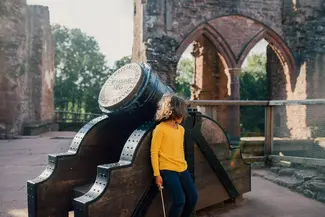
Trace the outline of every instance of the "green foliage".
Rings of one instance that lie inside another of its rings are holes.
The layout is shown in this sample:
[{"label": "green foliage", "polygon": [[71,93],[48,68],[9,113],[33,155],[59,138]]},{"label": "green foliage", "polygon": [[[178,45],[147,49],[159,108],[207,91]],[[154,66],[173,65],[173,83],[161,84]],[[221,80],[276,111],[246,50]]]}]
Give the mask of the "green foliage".
[{"label": "green foliage", "polygon": [[117,70],[127,64],[131,63],[131,56],[126,56],[124,57],[119,60],[115,61],[113,69],[111,71],[113,72]]},{"label": "green foliage", "polygon": [[[253,55],[248,57],[248,65],[243,70],[240,76],[240,90],[241,100],[266,100],[268,97],[267,81],[266,70],[266,55],[262,54],[260,55]],[[194,70],[194,63],[192,59],[186,58],[180,60],[177,70],[176,85],[176,92],[186,98],[190,98],[191,94],[190,85],[192,82]],[[254,106],[250,107],[241,107],[241,123],[243,128],[247,131],[253,132],[260,133],[264,132],[264,118],[265,112],[264,107],[259,107]]]},{"label": "green foliage", "polygon": [[[268,96],[268,90],[266,68],[266,55],[262,54],[260,55],[253,55],[248,57],[248,65],[243,70],[240,76],[240,92],[241,100],[267,100]],[[258,107],[254,106],[250,107],[246,107],[242,106],[241,109],[241,123],[243,128],[247,131],[258,133],[264,132],[264,121],[265,111],[264,107]]]},{"label": "green foliage", "polygon": [[112,69],[108,67],[104,56],[100,51],[98,43],[95,38],[87,35],[79,29],[71,29],[58,25],[53,25],[52,30],[54,39],[55,59],[55,85],[54,89],[55,105],[55,109],[73,112],[78,112],[99,113],[100,111],[98,105],[98,95],[102,86],[108,77],[110,75],[119,68],[130,62],[132,57],[128,56],[116,61]]},{"label": "green foliage", "polygon": [[179,61],[177,69],[176,86],[176,93],[180,95],[187,99],[191,97],[191,91],[190,86],[192,82],[194,70],[194,64],[193,60],[188,58],[184,58]]},{"label": "green foliage", "polygon": [[99,112],[97,99],[100,89],[107,77],[111,72],[109,68],[106,64],[105,57],[99,50],[99,46],[95,38],[87,35],[78,29],[71,29],[58,25],[53,25],[52,30],[54,39],[55,59],[55,86],[54,88],[55,104],[56,109],[68,111],[81,112],[92,112],[97,113]]},{"label": "green foliage", "polygon": [[[55,58],[55,83],[54,92],[56,109],[68,111],[98,113],[99,111],[97,99],[101,88],[108,76],[121,67],[131,62],[131,57],[127,56],[115,61],[113,68],[109,68],[105,60],[105,56],[100,52],[98,44],[94,37],[89,36],[78,29],[71,29],[55,24],[52,28],[54,38]],[[240,78],[240,92],[242,100],[264,100],[268,98],[267,91],[266,60],[266,55],[254,55],[248,57],[248,66],[243,69]],[[192,59],[186,58],[180,60],[177,68],[176,87],[176,93],[186,98],[190,98],[191,94],[190,86],[192,82],[194,71],[194,63]],[[264,128],[264,108],[260,107],[241,107],[241,122],[244,129],[255,132],[263,132]]]}]

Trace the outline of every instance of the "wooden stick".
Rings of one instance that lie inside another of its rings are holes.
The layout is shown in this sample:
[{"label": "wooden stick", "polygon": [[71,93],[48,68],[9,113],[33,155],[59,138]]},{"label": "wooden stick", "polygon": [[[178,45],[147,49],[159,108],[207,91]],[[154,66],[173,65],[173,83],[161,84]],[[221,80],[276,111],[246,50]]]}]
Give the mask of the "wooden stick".
[{"label": "wooden stick", "polygon": [[160,193],[161,197],[162,205],[164,217],[166,217],[165,205],[164,202],[163,192],[162,189],[163,191],[163,186],[159,186]]}]

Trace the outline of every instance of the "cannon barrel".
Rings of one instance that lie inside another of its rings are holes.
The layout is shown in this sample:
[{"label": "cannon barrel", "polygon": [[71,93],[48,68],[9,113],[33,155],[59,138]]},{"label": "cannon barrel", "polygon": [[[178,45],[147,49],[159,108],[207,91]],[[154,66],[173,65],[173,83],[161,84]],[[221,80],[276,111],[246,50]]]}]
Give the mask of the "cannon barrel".
[{"label": "cannon barrel", "polygon": [[[29,216],[45,217],[52,216],[58,217],[68,216],[68,212],[73,210],[76,217],[126,216],[135,217],[158,217],[162,215],[157,186],[153,182],[152,169],[150,161],[150,149],[152,132],[156,124],[153,119],[158,103],[164,93],[173,92],[170,88],[162,83],[157,74],[153,73],[149,65],[142,63],[132,63],[121,68],[112,74],[107,80],[99,93],[98,102],[103,115],[89,122],[77,133],[70,146],[68,152],[49,155],[49,163],[44,172],[38,177],[28,182],[28,208]],[[250,166],[244,163],[239,149],[231,149],[226,135],[222,127],[214,120],[195,111],[190,111],[188,117],[182,124],[185,129],[185,153],[188,166],[199,192],[199,200],[196,209],[202,209],[227,200],[234,200],[250,190]],[[170,205],[171,197],[164,191],[167,209]]]}]

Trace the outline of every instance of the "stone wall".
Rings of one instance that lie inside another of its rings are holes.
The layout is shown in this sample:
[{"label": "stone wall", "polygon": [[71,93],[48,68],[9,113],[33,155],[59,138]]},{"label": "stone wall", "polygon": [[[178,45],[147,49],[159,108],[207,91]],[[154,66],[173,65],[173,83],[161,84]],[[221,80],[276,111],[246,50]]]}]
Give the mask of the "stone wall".
[{"label": "stone wall", "polygon": [[31,75],[33,83],[32,85],[31,104],[33,106],[35,106],[34,114],[30,114],[34,116],[34,120],[38,122],[50,121],[53,119],[54,105],[54,97],[53,93],[54,79],[54,56],[53,43],[50,23],[49,22],[49,13],[48,8],[41,6],[28,6],[29,33],[31,34],[30,45],[31,43],[30,60],[30,66],[29,71]]},{"label": "stone wall", "polygon": [[[284,1],[283,14],[283,23],[284,39],[296,57],[298,68],[295,89],[289,99],[314,99],[325,98],[324,84],[325,80],[325,72],[324,67],[325,61],[324,57],[325,51],[325,2],[321,0],[308,0],[306,1],[299,0],[295,1]],[[325,121],[325,106],[296,106],[288,109],[290,109],[289,119],[291,119],[288,124],[290,128],[296,128],[297,124],[301,126],[299,130],[291,130],[292,136],[296,138],[303,137],[312,137],[314,128],[319,128]],[[304,119],[304,123],[302,124],[295,121],[297,118]],[[323,136],[325,135],[323,131]]]},{"label": "stone wall", "polygon": [[[318,98],[325,98],[324,83],[325,29],[325,3],[321,0],[294,1],[280,0],[257,0],[253,1],[239,0],[181,0],[177,1],[165,0],[137,0],[136,4],[134,54],[139,59],[145,60],[154,65],[154,69],[164,81],[174,86],[174,79],[178,60],[189,44],[198,39],[203,35],[208,38],[221,56],[221,59],[226,66],[224,70],[229,72],[230,76],[228,87],[231,87],[231,92],[228,91],[228,99],[239,99],[238,93],[239,89],[237,73],[249,51],[263,38],[270,43],[269,54],[269,65],[273,60],[274,66],[269,67],[271,88],[270,99],[293,100],[298,100]],[[277,131],[284,136],[295,138],[307,138],[312,136],[312,127],[317,121],[325,122],[325,110],[321,106],[312,108],[298,107],[283,107],[279,113],[283,121],[279,125]]]},{"label": "stone wall", "polygon": [[[0,116],[0,137],[14,137],[22,133],[24,124],[31,122],[38,122],[46,120],[51,120],[54,114],[53,105],[53,70],[54,66],[53,57],[53,45],[51,39],[51,34],[49,20],[49,11],[47,7],[33,6],[27,6],[26,0],[3,0],[0,5],[2,13],[0,13]],[[44,83],[49,84],[45,87]]]},{"label": "stone wall", "polygon": [[[239,28],[245,26],[246,28],[239,31],[236,29],[237,34],[232,36],[234,41],[240,39],[238,35],[248,34],[247,38],[256,34],[263,26],[252,20],[246,20],[242,17],[236,16],[238,14],[253,18],[266,24],[278,34],[282,35],[281,20],[281,10],[279,10],[282,4],[282,0],[274,0],[270,1],[262,0],[251,2],[242,0],[231,1],[225,0],[214,1],[208,0],[192,1],[184,0],[177,1],[163,0],[137,0],[135,3],[133,60],[145,60],[152,64],[154,69],[160,76],[162,80],[174,87],[177,62],[181,54],[193,40],[193,38],[186,39],[199,25],[212,21],[208,24],[220,29],[222,23],[227,22],[233,24],[232,28],[224,24],[221,33],[229,29]],[[239,47],[236,51],[237,55],[247,42],[246,38],[234,44],[233,41],[228,41],[231,45]],[[235,68],[233,60],[231,66],[228,60],[228,68]],[[221,18],[218,23],[213,22],[214,18]],[[182,50],[179,56],[176,49],[180,50],[180,46]],[[235,58],[232,53],[228,53],[231,57],[227,58]],[[230,18],[222,17],[230,15],[235,15]],[[252,28],[247,31],[247,26]],[[185,46],[180,44],[185,41]]]},{"label": "stone wall", "polygon": [[170,36],[180,41],[196,27],[200,24],[218,17],[233,15],[242,15],[259,21],[267,25],[281,35],[282,35],[282,12],[281,10],[283,2],[282,0],[256,0],[252,1],[242,0],[189,0],[180,0],[176,1],[166,0],[137,0],[143,2],[144,16],[144,36],[143,34],[144,40],[150,37],[160,37],[168,32]]}]

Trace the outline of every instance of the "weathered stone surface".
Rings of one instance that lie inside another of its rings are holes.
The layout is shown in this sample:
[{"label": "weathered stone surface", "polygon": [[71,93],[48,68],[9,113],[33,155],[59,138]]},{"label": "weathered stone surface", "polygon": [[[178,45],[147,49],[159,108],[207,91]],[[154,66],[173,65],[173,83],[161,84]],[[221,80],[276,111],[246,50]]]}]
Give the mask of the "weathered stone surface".
[{"label": "weathered stone surface", "polygon": [[311,190],[315,192],[317,192],[325,190],[325,182],[318,180],[309,180],[304,183],[304,187]]},{"label": "weathered stone surface", "polygon": [[272,172],[275,174],[279,174],[278,173],[281,168],[282,167],[271,167],[270,170]]},{"label": "weathered stone surface", "polygon": [[49,11],[47,7],[37,6],[27,6],[26,0],[2,0],[0,6],[0,24],[0,121],[0,138],[6,137],[10,138],[15,137],[22,132],[24,122],[31,122],[50,121],[53,119],[54,111],[53,86],[54,70],[54,57],[51,30],[49,20]]},{"label": "weathered stone surface", "polygon": [[325,191],[321,191],[323,192],[318,192],[317,195],[317,199],[316,197],[317,200],[322,202],[325,203]]},{"label": "weathered stone surface", "polygon": [[306,181],[309,180],[318,175],[317,171],[315,170],[311,170],[305,169],[307,170],[301,170],[295,171],[294,176],[295,178]]},{"label": "weathered stone surface", "polygon": [[[269,170],[253,170],[252,175],[262,177],[267,180],[271,181],[285,187],[302,194],[307,197],[312,198],[325,203],[325,175],[321,174],[316,170],[312,168],[306,169],[283,168],[279,167],[273,167]],[[284,174],[288,175],[281,175],[281,170]],[[293,171],[293,176],[292,174]]]},{"label": "weathered stone surface", "polygon": [[304,189],[303,192],[303,193],[306,197],[313,198],[314,199],[316,195],[315,193],[308,189]]},{"label": "weathered stone surface", "polygon": [[281,176],[292,176],[295,172],[296,171],[292,168],[283,168],[285,169],[281,169],[278,171],[278,175]]},{"label": "weathered stone surface", "polygon": [[161,80],[175,90],[176,86],[175,85],[176,75],[177,59],[175,51],[176,51],[177,43],[172,37],[164,36],[160,38],[154,37],[148,39],[145,44],[146,48],[147,62],[152,68],[156,72],[157,72]]},{"label": "weathered stone surface", "polygon": [[[230,1],[226,0],[206,0],[192,1],[184,0],[174,1],[168,0],[162,1],[150,0],[146,1],[136,0],[135,12],[133,60],[145,60],[155,65],[154,69],[174,87],[176,72],[175,67],[181,55],[190,44],[199,40],[203,36],[210,40],[209,50],[217,52],[219,56],[207,62],[215,64],[210,67],[206,66],[204,72],[200,72],[202,67],[195,67],[195,81],[204,80],[214,81],[214,91],[207,91],[212,82],[200,87],[194,86],[196,93],[206,91],[207,95],[197,99],[241,99],[233,93],[239,90],[232,91],[236,80],[229,76],[229,69],[240,69],[245,58],[249,52],[260,40],[264,39],[270,43],[267,52],[267,70],[269,81],[269,99],[286,100],[299,100],[325,97],[324,73],[325,53],[325,7],[322,0],[293,1],[273,0],[268,1],[262,0],[247,1],[243,0]],[[282,106],[277,108],[275,112],[275,136],[304,139],[325,133],[325,127],[321,127],[325,120],[325,110],[320,106]],[[231,122],[230,118],[239,114],[227,114],[221,109],[218,114]],[[226,86],[221,78],[221,74],[226,74]],[[222,59],[222,64],[218,64],[217,58]],[[153,39],[158,43],[146,43]]]},{"label": "weathered stone surface", "polygon": [[32,110],[30,114],[36,116],[30,121],[35,122],[43,122],[52,121],[54,117],[54,94],[53,90],[54,86],[54,50],[52,34],[50,23],[50,16],[48,7],[34,5],[32,6],[28,6],[28,19],[29,23],[28,28],[28,34],[31,34],[29,43],[32,47],[27,51],[30,53],[29,62],[29,72],[33,83],[31,89],[33,94],[29,95],[31,104],[33,105],[36,111],[34,115]]}]

